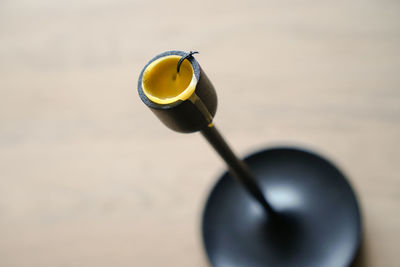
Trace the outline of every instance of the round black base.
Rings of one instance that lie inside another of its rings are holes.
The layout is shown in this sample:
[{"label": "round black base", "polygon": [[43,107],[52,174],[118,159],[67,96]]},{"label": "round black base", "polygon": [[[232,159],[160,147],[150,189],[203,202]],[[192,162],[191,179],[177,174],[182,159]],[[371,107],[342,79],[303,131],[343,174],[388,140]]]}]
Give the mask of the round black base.
[{"label": "round black base", "polygon": [[256,177],[268,201],[278,214],[274,217],[268,214],[263,209],[228,173],[224,173],[211,192],[204,211],[202,228],[205,247],[211,264],[216,267],[297,266],[318,266],[331,267],[350,266],[354,259],[360,245],[361,235],[361,223],[360,212],[355,195],[342,173],[328,161],[312,153],[292,148],[276,148],[263,151],[249,156],[245,160]]}]

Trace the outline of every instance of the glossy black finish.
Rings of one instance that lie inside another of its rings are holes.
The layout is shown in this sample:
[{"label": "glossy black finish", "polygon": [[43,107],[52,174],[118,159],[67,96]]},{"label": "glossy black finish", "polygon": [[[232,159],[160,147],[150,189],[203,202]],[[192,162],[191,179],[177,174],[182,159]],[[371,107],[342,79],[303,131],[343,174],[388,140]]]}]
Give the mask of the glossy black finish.
[{"label": "glossy black finish", "polygon": [[316,154],[293,148],[276,148],[263,151],[250,156],[245,159],[272,208],[276,211],[277,216],[270,216],[260,204],[256,201],[226,172],[217,183],[209,196],[203,216],[203,223],[202,228],[205,247],[211,264],[216,267],[297,266],[305,266],[309,267],[318,266],[331,267],[350,266],[360,245],[362,228],[359,207],[354,192],[341,172],[329,162]]}]

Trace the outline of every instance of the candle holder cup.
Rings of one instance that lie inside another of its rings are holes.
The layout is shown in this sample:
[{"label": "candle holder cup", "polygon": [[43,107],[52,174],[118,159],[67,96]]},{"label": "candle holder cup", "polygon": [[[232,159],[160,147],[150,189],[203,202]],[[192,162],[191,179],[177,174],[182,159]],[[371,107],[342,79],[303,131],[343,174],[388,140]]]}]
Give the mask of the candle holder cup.
[{"label": "candle holder cup", "polygon": [[[179,51],[168,51],[153,58],[144,68],[139,77],[138,88],[140,98],[168,128],[180,132],[191,132],[200,131],[227,164],[229,169],[219,179],[209,195],[202,218],[202,233],[204,244],[210,263],[217,267],[296,266],[322,266],[326,267],[349,266],[353,263],[361,242],[362,232],[360,211],[356,196],[344,175],[329,161],[316,153],[295,147],[277,147],[259,151],[241,160],[234,154],[213,123],[217,105],[215,89],[192,54]],[[179,61],[180,72],[176,67]]]}]

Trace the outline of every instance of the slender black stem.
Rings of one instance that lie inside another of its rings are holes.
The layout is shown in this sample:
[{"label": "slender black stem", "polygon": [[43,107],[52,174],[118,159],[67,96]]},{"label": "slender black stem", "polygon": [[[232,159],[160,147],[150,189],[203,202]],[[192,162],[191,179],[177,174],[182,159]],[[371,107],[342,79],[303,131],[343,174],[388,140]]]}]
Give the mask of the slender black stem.
[{"label": "slender black stem", "polygon": [[264,208],[269,215],[276,214],[272,208],[265,198],[265,197],[246,163],[238,158],[215,127],[213,126],[211,127],[207,127],[201,131],[202,134],[218,153],[227,164],[232,175],[236,180],[242,184],[245,188]]}]

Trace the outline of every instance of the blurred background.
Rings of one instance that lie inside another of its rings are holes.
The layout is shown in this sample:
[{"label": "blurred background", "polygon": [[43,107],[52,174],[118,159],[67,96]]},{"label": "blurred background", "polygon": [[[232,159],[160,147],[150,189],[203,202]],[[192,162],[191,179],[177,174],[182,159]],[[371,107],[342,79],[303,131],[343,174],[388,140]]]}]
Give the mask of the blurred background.
[{"label": "blurred background", "polygon": [[259,149],[282,144],[300,146],[314,150],[331,159],[347,174],[360,199],[363,211],[365,239],[363,250],[363,266],[398,266],[398,241],[400,237],[400,143],[400,3],[396,1],[314,1],[310,0],[290,1],[165,1],[83,0],[56,1],[1,0],[0,5],[0,266],[187,266],[204,267],[209,265],[203,250],[200,229],[201,215],[209,190],[226,167],[199,134],[178,134],[164,127],[140,100],[137,94],[137,78],[144,65],[156,54],[169,50],[198,50],[197,59],[217,89],[219,104],[215,123],[241,157]]}]

